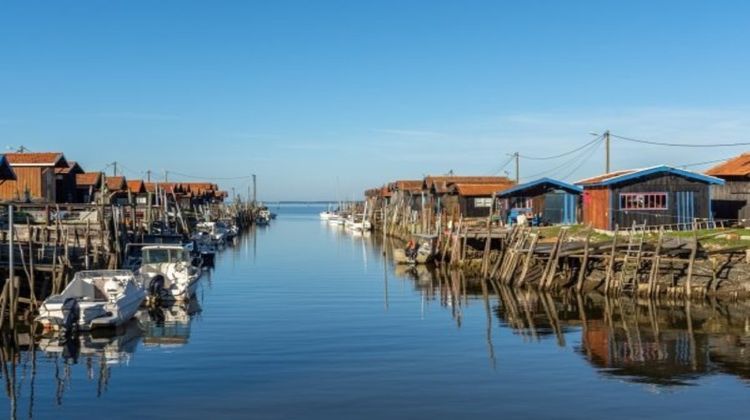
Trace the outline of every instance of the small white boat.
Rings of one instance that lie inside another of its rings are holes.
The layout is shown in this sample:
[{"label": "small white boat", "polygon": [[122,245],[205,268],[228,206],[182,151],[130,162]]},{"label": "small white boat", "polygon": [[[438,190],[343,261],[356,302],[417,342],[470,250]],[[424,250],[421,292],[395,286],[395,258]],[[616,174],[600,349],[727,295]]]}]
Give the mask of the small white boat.
[{"label": "small white boat", "polygon": [[336,216],[336,213],[328,210],[327,211],[321,212],[319,214],[320,219],[326,221],[330,219],[331,217]]},{"label": "small white boat", "polygon": [[155,245],[142,248],[142,264],[139,272],[143,275],[145,286],[150,298],[165,300],[183,301],[188,299],[195,294],[202,270],[194,265],[189,252],[179,245]]},{"label": "small white boat", "polygon": [[46,329],[58,330],[63,328],[67,331],[78,330],[87,330],[103,327],[117,327],[131,319],[145,299],[146,295],[142,282],[130,270],[102,270],[98,271],[82,271],[77,273],[61,294],[49,296],[39,309],[39,316],[35,319]]}]

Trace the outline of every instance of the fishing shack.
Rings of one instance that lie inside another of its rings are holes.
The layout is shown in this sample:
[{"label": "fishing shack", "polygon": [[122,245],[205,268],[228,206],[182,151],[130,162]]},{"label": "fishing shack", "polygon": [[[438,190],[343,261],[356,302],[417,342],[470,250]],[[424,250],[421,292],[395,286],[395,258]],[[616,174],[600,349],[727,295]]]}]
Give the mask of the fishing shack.
[{"label": "fishing shack", "polygon": [[454,218],[461,215],[464,219],[471,218],[485,218],[489,216],[493,206],[493,198],[496,192],[510,188],[513,184],[509,179],[507,182],[478,184],[470,183],[455,183],[450,185],[450,194],[444,197],[443,201],[446,212]]},{"label": "fishing shack", "polygon": [[634,224],[652,226],[663,226],[678,230],[692,229],[695,219],[711,219],[711,186],[724,184],[723,179],[664,165],[649,168],[622,170],[582,180],[575,183],[583,188],[583,222],[598,229],[612,230],[617,226],[626,228]]},{"label": "fishing shack", "polygon": [[98,194],[101,190],[103,179],[103,172],[86,172],[88,173],[76,174],[75,178],[76,186],[76,190],[74,198],[74,202],[79,203],[91,203],[96,201]]},{"label": "fishing shack", "polygon": [[68,161],[66,167],[59,167],[55,168],[56,188],[56,203],[74,203],[76,195],[76,175],[86,173],[76,161]]},{"label": "fishing shack", "polygon": [[57,201],[57,188],[55,174],[56,168],[67,168],[68,164],[63,154],[58,152],[46,152],[40,153],[22,152],[5,154],[5,158],[16,176],[16,180],[7,180],[0,184],[0,200],[13,201],[27,201],[53,203]]},{"label": "fishing shack", "polygon": [[715,185],[712,190],[712,200],[714,217],[719,220],[735,223],[745,227],[750,226],[750,153],[746,153],[717,165],[706,171],[707,175],[720,178],[725,181],[725,185]]},{"label": "fishing shack", "polygon": [[576,224],[580,219],[580,201],[583,190],[580,186],[549,178],[543,178],[514,186],[497,193],[499,208],[504,220],[512,222],[516,215],[531,213],[538,222],[543,225]]},{"label": "fishing shack", "polygon": [[105,197],[107,202],[116,205],[129,205],[129,195],[127,181],[124,176],[111,176],[105,178],[105,183],[107,196]]},{"label": "fishing shack", "polygon": [[148,193],[146,189],[145,184],[143,180],[127,180],[126,184],[129,196],[130,203],[139,206],[145,206],[149,204],[148,197]]}]

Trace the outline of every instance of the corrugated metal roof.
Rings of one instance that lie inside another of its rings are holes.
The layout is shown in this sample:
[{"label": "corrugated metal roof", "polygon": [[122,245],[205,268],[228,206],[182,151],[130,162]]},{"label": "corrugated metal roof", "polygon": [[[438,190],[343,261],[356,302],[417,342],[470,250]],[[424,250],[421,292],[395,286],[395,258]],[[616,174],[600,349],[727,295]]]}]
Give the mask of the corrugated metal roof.
[{"label": "corrugated metal roof", "polygon": [[713,167],[705,172],[707,175],[719,177],[745,177],[750,176],[750,153],[745,153]]},{"label": "corrugated metal roof", "polygon": [[579,186],[550,178],[545,177],[537,180],[517,185],[503,191],[498,194],[499,197],[509,197],[517,194],[521,194],[527,191],[547,188],[561,190],[574,194],[580,194],[583,189]]},{"label": "corrugated metal roof", "polygon": [[665,165],[661,165],[647,168],[626,170],[615,172],[586,179],[576,182],[576,184],[584,187],[603,186],[609,186],[656,174],[663,174],[667,173],[702,182],[713,184],[723,185],[724,181],[722,179]]}]

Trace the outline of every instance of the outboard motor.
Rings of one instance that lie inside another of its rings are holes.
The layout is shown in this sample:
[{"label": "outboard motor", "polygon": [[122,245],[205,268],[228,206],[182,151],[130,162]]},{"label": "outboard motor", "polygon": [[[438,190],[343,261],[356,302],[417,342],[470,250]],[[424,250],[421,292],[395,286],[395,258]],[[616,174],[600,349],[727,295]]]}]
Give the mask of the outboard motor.
[{"label": "outboard motor", "polygon": [[148,292],[150,297],[156,300],[160,300],[164,291],[165,281],[164,276],[158,275],[152,279],[150,283]]},{"label": "outboard motor", "polygon": [[67,335],[71,333],[78,328],[78,324],[80,316],[80,308],[77,299],[73,298],[69,298],[64,301],[62,307],[63,319],[62,325],[64,328]]}]

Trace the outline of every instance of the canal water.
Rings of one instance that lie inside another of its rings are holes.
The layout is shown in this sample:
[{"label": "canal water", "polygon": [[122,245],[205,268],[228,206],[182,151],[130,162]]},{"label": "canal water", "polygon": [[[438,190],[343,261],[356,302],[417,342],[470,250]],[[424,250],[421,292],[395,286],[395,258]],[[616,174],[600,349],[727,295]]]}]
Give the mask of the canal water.
[{"label": "canal water", "polygon": [[750,386],[750,303],[710,301],[686,305],[682,302],[617,300],[594,296],[561,298],[487,285],[451,273],[394,266],[383,254],[382,237],[356,236],[317,220],[321,206],[289,205],[274,209],[280,216],[269,226],[250,231],[218,256],[215,269],[204,277],[196,299],[187,305],[139,314],[139,318],[116,336],[85,336],[67,343],[20,334],[15,338],[19,352],[6,345],[2,352],[4,392],[0,407],[11,418],[219,418],[474,418],[492,416],[516,418],[664,418],[746,417]]}]

